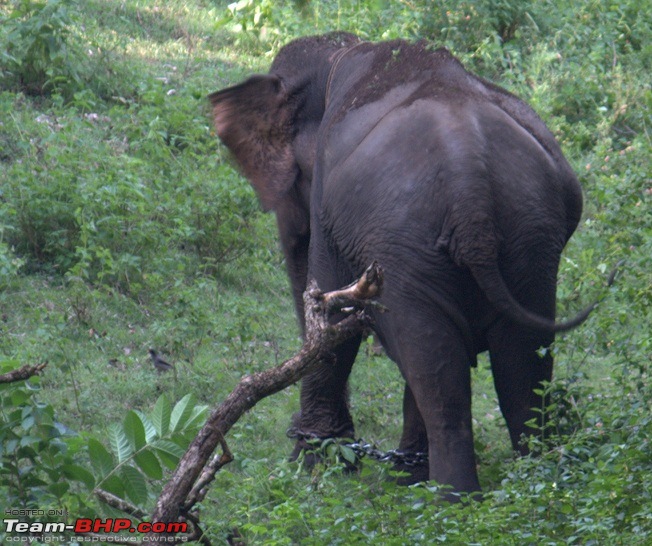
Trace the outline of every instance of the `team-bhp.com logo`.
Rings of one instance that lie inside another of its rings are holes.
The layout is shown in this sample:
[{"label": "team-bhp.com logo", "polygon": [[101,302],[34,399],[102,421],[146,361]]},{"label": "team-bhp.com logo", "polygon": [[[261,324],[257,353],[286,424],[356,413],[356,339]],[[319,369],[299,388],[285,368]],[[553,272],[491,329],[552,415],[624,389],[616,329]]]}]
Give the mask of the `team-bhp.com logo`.
[{"label": "team-bhp.com logo", "polygon": [[[61,538],[72,533],[80,536],[64,539],[73,542],[85,542],[90,534],[93,538],[101,540],[102,536],[128,533],[145,535],[150,533],[161,534],[187,533],[187,523],[181,522],[139,522],[135,524],[128,518],[116,518],[98,519],[80,518],[72,523],[54,522],[23,521],[17,518],[4,518],[6,538],[7,542],[32,542],[37,540],[41,543],[46,536],[50,538],[45,542],[57,542],[57,538]],[[143,536],[139,540],[147,538]]]}]

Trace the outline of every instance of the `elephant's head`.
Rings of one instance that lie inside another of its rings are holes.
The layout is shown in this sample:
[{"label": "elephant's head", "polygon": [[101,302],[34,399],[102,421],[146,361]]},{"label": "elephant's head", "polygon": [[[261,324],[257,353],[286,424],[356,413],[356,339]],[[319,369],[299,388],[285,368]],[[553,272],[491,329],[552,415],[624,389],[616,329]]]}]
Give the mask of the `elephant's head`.
[{"label": "elephant's head", "polygon": [[264,209],[275,211],[281,240],[299,321],[303,325],[303,292],[306,286],[310,232],[309,194],[316,149],[317,133],[324,114],[329,77],[332,68],[341,54],[361,42],[354,35],[343,33],[332,33],[325,35],[298,39],[285,46],[276,57],[268,74],[254,76],[240,84],[210,95],[215,126],[219,137],[230,150],[243,173],[253,185]]},{"label": "elephant's head", "polygon": [[[310,185],[316,145],[316,134],[324,112],[326,93],[330,71],[339,52],[359,43],[359,38],[347,33],[332,33],[325,35],[298,39],[285,46],[276,57],[268,74],[254,76],[240,84],[209,95],[212,104],[215,127],[220,138],[233,154],[244,175],[251,181],[265,210],[277,210],[287,194],[297,185]],[[304,188],[301,193],[307,194]]]}]

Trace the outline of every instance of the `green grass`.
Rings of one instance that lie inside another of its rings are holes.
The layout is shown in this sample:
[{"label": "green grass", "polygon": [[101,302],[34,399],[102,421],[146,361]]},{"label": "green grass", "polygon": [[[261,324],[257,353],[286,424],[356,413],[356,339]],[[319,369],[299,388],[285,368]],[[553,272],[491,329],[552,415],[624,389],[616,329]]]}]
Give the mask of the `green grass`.
[{"label": "green grass", "polygon": [[[295,353],[301,343],[272,216],[261,213],[252,189],[232,168],[211,127],[206,94],[267,68],[279,47],[296,36],[342,28],[372,39],[427,38],[451,48],[470,68],[529,100],[559,139],[585,190],[585,217],[562,258],[559,285],[559,316],[568,316],[596,297],[607,296],[585,325],[557,339],[552,426],[559,438],[539,459],[513,459],[486,359],[473,371],[475,443],[486,501],[457,506],[437,504],[431,487],[399,488],[389,480],[386,466],[367,461],[359,475],[342,474],[336,462],[309,475],[286,460],[292,444],[285,436],[291,414],[298,409],[298,386],[263,401],[234,427],[228,439],[237,459],[220,473],[202,507],[202,523],[214,543],[222,543],[235,527],[253,544],[473,544],[647,544],[652,538],[650,379],[652,283],[652,253],[650,108],[652,104],[652,16],[639,1],[472,2],[449,6],[441,2],[294,2],[281,6],[268,0],[241,2],[233,13],[224,2],[201,0],[58,1],[48,3],[47,27],[35,32],[26,15],[45,18],[36,1],[0,4],[0,19],[25,12],[0,24],[0,360],[14,365],[47,361],[48,368],[29,395],[53,408],[57,422],[82,435],[67,448],[77,464],[88,466],[87,437],[105,438],[130,410],[149,412],[163,392],[174,402],[193,392],[200,404],[217,405],[244,374],[274,366]],[[391,361],[361,353],[351,379],[351,404],[359,435],[386,450],[395,447],[401,432],[402,380]],[[0,471],[0,493],[18,505],[68,507],[73,516],[99,509],[83,486],[44,495],[42,485],[30,485],[33,498],[15,497],[16,485]],[[157,375],[146,352],[153,346],[177,366],[177,378]],[[14,393],[1,408],[0,432],[14,430],[4,419],[29,396]],[[609,269],[621,259],[627,259],[614,288],[603,288]]]}]

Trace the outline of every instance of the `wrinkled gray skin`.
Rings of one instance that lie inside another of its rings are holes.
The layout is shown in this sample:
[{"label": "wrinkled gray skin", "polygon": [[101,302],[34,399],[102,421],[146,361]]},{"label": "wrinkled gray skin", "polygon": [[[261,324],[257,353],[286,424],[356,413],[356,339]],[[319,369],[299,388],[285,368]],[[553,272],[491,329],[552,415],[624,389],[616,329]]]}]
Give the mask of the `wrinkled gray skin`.
[{"label": "wrinkled gray skin", "polygon": [[[340,33],[294,40],[279,52],[268,75],[260,75],[210,96],[217,131],[256,190],[264,207],[275,211],[299,318],[303,318],[301,294],[310,275],[324,291],[342,287],[358,276],[375,259],[386,272],[381,303],[391,311],[375,316],[375,329],[388,355],[397,363],[406,382],[401,450],[429,452],[428,464],[412,470],[411,481],[432,479],[461,491],[479,490],[472,434],[470,370],[478,353],[489,349],[495,385],[514,449],[526,453],[520,437],[533,432],[526,424],[543,402],[533,389],[552,377],[552,357],[538,350],[551,344],[555,332],[571,328],[585,320],[590,308],[567,323],[554,323],[556,282],[560,254],[580,220],[582,205],[581,189],[552,134],[530,107],[513,95],[467,72],[447,50],[407,42],[363,43],[351,35]],[[347,402],[347,380],[360,343],[357,338],[339,349],[336,366],[317,370],[303,380],[298,425],[304,431],[323,437],[355,437]],[[294,454],[306,446],[300,440]]]}]

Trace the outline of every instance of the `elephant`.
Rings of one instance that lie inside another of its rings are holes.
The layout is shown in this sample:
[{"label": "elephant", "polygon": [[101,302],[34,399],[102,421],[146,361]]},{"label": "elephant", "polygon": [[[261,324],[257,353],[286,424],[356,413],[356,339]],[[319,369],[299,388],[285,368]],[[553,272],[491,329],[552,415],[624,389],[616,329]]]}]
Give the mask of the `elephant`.
[{"label": "elephant", "polygon": [[[541,431],[542,411],[541,383],[552,378],[553,356],[548,349],[557,333],[576,327],[589,315],[592,305],[565,322],[556,322],[556,288],[560,256],[582,215],[582,188],[551,132],[531,107],[511,93],[467,71],[449,51],[424,41],[367,42],[346,32],[296,38],[279,50],[267,74],[254,75],[240,84],[209,94],[215,131],[254,188],[264,209],[274,211],[299,320],[303,322],[303,292],[312,277],[325,292],[347,285],[376,260],[386,274],[380,302],[389,312],[370,311],[375,332],[405,380],[400,452],[428,452],[427,462],[412,469],[408,482],[433,480],[459,493],[480,491],[474,450],[471,405],[471,373],[479,353],[488,351],[495,388],[514,450],[525,455],[529,450],[521,438]],[[359,336],[337,348],[335,364],[315,370],[302,379],[297,425],[303,435],[296,443],[294,456],[307,447],[305,437],[354,438],[355,430],[348,402],[348,380],[361,340]]]}]

